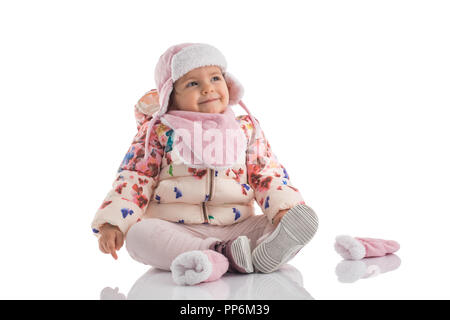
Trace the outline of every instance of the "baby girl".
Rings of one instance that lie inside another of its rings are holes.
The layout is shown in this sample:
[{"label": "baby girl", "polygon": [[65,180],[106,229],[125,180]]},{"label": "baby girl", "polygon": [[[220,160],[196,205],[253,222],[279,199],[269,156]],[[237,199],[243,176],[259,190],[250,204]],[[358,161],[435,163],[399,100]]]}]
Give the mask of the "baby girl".
[{"label": "baby girl", "polygon": [[[160,58],[155,70],[155,79],[158,89],[151,91],[138,102],[135,112],[138,123],[138,131],[119,169],[111,190],[97,212],[91,226],[99,241],[100,250],[117,258],[117,252],[125,241],[128,252],[133,259],[160,269],[171,270],[179,275],[177,283],[191,284],[218,279],[225,271],[241,273],[261,272],[266,273],[275,271],[292,258],[314,236],[318,226],[317,216],[311,208],[305,204],[299,191],[293,186],[285,169],[277,160],[258,123],[242,102],[243,87],[227,70],[227,63],[222,53],[211,45],[186,43],[170,47]],[[236,117],[230,107],[237,104],[241,105],[248,115]],[[253,201],[258,202],[263,214],[255,215]]]}]

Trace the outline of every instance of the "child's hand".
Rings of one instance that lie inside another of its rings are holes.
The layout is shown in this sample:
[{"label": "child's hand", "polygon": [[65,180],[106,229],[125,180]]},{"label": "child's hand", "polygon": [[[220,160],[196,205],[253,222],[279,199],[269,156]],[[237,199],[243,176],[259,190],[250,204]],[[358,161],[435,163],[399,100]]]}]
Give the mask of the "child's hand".
[{"label": "child's hand", "polygon": [[99,229],[101,236],[99,239],[99,247],[102,252],[107,254],[111,254],[117,261],[118,257],[116,253],[116,250],[119,250],[122,246],[124,242],[124,236],[118,227],[107,223],[104,223]]}]

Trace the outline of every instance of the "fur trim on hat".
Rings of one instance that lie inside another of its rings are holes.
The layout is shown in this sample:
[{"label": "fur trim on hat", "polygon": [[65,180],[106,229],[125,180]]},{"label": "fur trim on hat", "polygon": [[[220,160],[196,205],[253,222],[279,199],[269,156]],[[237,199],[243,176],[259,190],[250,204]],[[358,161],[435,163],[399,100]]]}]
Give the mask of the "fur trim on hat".
[{"label": "fur trim on hat", "polygon": [[195,44],[184,48],[173,56],[171,65],[172,77],[173,82],[174,82],[190,71],[197,68],[206,66],[210,66],[214,65],[219,66],[222,70],[223,73],[227,67],[227,63],[225,58],[221,52],[213,46],[204,44]]}]

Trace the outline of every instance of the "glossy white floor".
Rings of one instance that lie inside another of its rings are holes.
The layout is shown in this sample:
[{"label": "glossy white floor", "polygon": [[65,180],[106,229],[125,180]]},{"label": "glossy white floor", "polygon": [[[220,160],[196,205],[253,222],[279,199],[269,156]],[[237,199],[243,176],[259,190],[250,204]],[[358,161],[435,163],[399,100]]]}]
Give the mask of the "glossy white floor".
[{"label": "glossy white floor", "polygon": [[[247,275],[227,274],[217,281],[209,283],[205,283],[194,286],[178,286],[173,283],[171,273],[151,268],[136,281],[127,293],[121,292],[120,287],[105,287],[100,294],[100,300],[145,299],[188,299],[193,300],[197,299],[204,300],[217,299],[250,300],[266,299],[271,300],[310,300],[315,299],[304,283],[303,275],[300,269],[289,264],[284,266],[275,272],[268,274],[255,273]],[[336,266],[336,272],[337,280],[342,283],[354,283],[358,281],[378,276],[383,273],[397,269],[402,261],[395,254],[380,258],[365,259],[361,261],[343,261]],[[364,294],[359,297],[364,298]]]},{"label": "glossy white floor", "polygon": [[39,239],[37,235],[27,246],[20,246],[21,252],[15,251],[7,243],[3,243],[2,255],[10,259],[2,259],[1,285],[0,298],[5,299],[436,299],[445,299],[450,298],[447,288],[449,284],[449,270],[448,255],[445,243],[438,243],[434,235],[440,230],[438,225],[435,233],[428,233],[427,237],[421,236],[419,231],[427,227],[427,223],[410,223],[405,226],[405,230],[417,230],[417,234],[406,235],[399,230],[397,239],[402,246],[396,254],[384,257],[351,262],[343,261],[333,248],[333,238],[328,229],[333,227],[323,219],[322,227],[312,241],[287,265],[280,270],[271,274],[258,274],[242,275],[228,274],[218,281],[191,287],[176,286],[172,280],[171,273],[150,268],[133,261],[123,247],[119,252],[119,258],[116,262],[111,256],[102,254],[97,250],[95,238],[82,239],[78,245],[68,239],[75,235],[74,231],[56,231],[54,239],[44,236]]}]

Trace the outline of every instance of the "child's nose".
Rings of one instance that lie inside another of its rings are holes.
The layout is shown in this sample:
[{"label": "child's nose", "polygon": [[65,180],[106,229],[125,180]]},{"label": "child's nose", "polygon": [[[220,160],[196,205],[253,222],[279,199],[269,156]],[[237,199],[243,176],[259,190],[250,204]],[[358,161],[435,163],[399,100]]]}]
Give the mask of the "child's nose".
[{"label": "child's nose", "polygon": [[213,86],[209,84],[207,84],[203,86],[202,89],[202,94],[206,95],[207,94],[214,91]]}]

